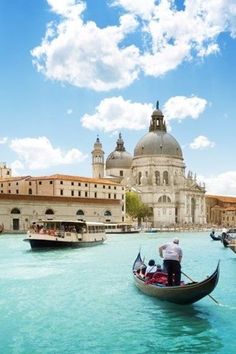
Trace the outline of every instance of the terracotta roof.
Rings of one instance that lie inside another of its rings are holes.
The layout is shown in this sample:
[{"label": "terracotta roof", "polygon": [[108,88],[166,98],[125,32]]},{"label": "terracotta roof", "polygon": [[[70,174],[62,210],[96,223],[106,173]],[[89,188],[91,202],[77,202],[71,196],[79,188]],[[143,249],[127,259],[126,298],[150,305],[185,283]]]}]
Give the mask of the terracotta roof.
[{"label": "terracotta roof", "polygon": [[91,183],[102,184],[119,186],[120,184],[117,182],[110,178],[94,178],[77,176],[58,174],[53,174],[55,175],[45,176],[34,176],[36,177],[28,176],[21,176],[4,178],[0,178],[0,182],[9,182],[25,180],[29,181],[50,180],[55,180],[72,181],[76,181],[86,183]]},{"label": "terracotta roof", "polygon": [[211,199],[216,199],[223,202],[228,203],[236,203],[236,197],[223,196],[215,195],[206,195],[206,198]]},{"label": "terracotta roof", "polygon": [[0,182],[7,182],[18,181],[25,180],[31,178],[31,176],[16,176],[14,177],[0,178]]}]

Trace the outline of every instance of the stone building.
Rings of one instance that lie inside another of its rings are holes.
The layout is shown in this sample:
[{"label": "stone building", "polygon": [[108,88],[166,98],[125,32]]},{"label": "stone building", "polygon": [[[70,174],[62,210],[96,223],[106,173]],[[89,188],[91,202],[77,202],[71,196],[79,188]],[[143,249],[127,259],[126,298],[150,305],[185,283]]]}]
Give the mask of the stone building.
[{"label": "stone building", "polygon": [[206,219],[208,224],[223,227],[229,228],[230,227],[236,227],[236,197],[223,196],[207,195],[206,196]]},{"label": "stone building", "polygon": [[[136,190],[139,194],[143,202],[151,207],[153,211],[152,226],[157,227],[186,224],[206,224],[205,209],[205,187],[198,184],[196,178],[190,171],[186,177],[184,160],[182,150],[178,142],[172,135],[168,133],[163,115],[157,104],[157,106],[152,115],[148,132],[138,141],[135,147],[133,156],[126,151],[123,140],[120,134],[114,151],[109,154],[104,165],[105,175],[111,177],[120,182],[125,186],[127,190]],[[93,163],[93,176],[98,178],[96,163]],[[99,140],[101,152],[102,152],[102,145]]]},{"label": "stone building", "polygon": [[86,219],[87,221],[114,222],[121,222],[125,220],[125,206],[124,187],[112,180],[103,178],[90,178],[75,176],[60,175],[58,174],[49,176],[37,177],[26,176],[16,177],[12,177],[10,173],[6,175],[3,170],[4,178],[0,178],[0,225],[4,225],[4,230],[8,232],[17,231],[26,231],[32,222],[44,219]]}]

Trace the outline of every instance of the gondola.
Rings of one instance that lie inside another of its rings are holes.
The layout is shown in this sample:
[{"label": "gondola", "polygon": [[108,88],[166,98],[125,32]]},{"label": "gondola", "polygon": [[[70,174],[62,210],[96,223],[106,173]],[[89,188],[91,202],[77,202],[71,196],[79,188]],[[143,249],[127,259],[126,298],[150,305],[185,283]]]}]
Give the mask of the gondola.
[{"label": "gondola", "polygon": [[210,235],[211,239],[215,241],[221,241],[222,240],[221,235],[216,236],[214,232],[211,232]]},{"label": "gondola", "polygon": [[[162,282],[153,282],[152,279],[148,280],[146,278],[142,278],[138,273],[138,269],[144,264],[139,251],[139,253],[133,265],[133,274],[135,285],[144,293],[162,300],[177,304],[184,305],[191,304],[198,301],[211,293],[215,288],[218,282],[219,276],[219,261],[216,269],[212,275],[208,277],[204,280],[200,282],[193,282],[186,284],[182,284],[179,286],[167,286]],[[157,279],[154,274],[154,281]]]}]

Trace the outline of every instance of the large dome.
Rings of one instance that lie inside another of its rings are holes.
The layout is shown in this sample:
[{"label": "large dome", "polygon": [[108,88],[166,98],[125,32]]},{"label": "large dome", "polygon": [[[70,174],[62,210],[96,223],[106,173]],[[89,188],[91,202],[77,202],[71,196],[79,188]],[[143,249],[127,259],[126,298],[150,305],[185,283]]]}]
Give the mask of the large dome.
[{"label": "large dome", "polygon": [[135,157],[143,155],[168,155],[170,156],[182,158],[183,157],[181,147],[173,136],[165,132],[161,131],[157,131],[153,132],[149,132],[142,138],[140,140],[137,144],[134,151],[134,155]]},{"label": "large dome", "polygon": [[119,138],[117,141],[117,145],[115,150],[111,153],[109,155],[106,160],[106,169],[120,168],[122,169],[123,168],[127,169],[131,167],[132,161],[132,155],[125,150],[123,139],[122,140],[121,134],[119,134]]},{"label": "large dome", "polygon": [[157,105],[157,109],[153,111],[152,118],[150,124],[149,131],[137,144],[134,151],[134,157],[140,156],[144,155],[167,156],[175,157],[183,159],[182,151],[180,145],[173,136],[166,131],[166,126],[164,121],[164,117]]}]

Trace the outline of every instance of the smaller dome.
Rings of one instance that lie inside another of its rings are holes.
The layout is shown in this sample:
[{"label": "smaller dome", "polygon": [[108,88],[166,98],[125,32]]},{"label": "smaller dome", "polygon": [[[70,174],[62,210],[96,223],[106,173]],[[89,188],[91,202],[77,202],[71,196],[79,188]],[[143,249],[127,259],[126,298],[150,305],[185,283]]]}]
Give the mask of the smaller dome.
[{"label": "smaller dome", "polygon": [[117,141],[117,145],[115,150],[111,153],[109,155],[106,160],[106,169],[121,168],[127,169],[131,167],[132,161],[132,155],[126,151],[124,146],[124,142],[121,136],[121,132]]}]

